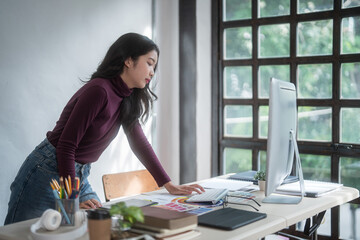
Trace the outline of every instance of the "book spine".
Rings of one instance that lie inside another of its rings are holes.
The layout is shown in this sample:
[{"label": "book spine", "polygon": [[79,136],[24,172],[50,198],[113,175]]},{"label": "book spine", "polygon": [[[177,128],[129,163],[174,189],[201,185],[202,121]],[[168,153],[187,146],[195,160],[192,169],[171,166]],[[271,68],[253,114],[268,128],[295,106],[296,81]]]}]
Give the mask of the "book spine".
[{"label": "book spine", "polygon": [[249,179],[237,178],[232,178],[231,176],[227,179],[231,180],[242,181],[253,182],[253,183],[257,181],[253,179]]}]

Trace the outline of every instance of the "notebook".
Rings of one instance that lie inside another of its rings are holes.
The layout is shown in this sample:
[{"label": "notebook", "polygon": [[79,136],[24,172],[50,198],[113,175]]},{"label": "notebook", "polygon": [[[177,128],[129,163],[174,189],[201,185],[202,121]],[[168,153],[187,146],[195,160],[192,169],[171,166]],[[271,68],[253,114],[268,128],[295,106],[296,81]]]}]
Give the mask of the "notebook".
[{"label": "notebook", "polygon": [[231,179],[225,178],[213,178],[199,184],[205,188],[225,188],[231,191],[233,191],[241,189],[249,186],[253,184],[252,183],[248,181],[234,181]]},{"label": "notebook", "polygon": [[246,225],[262,219],[268,216],[264,213],[255,212],[237,209],[231,208],[221,208],[223,209],[216,210],[205,214],[198,217],[198,224],[204,226],[212,227],[227,230],[232,230]]},{"label": "notebook", "polygon": [[[242,172],[234,174],[230,176],[229,175],[229,179],[236,180],[247,181],[252,182],[256,184],[257,184],[257,180],[254,179],[254,177],[257,171],[251,170],[250,171]],[[298,177],[294,176],[289,176],[284,180],[283,184],[284,184],[290,183],[298,181]]]},{"label": "notebook", "polygon": [[[318,181],[308,180],[304,180],[304,184],[305,196],[308,197],[312,197],[314,198],[319,197],[336,190],[337,189],[343,186],[343,184],[337,183]],[[293,183],[282,185],[276,189],[276,193],[282,194],[297,195],[301,195],[300,190],[300,186],[299,182],[295,182],[297,183]]]},{"label": "notebook", "polygon": [[[126,206],[132,206],[141,207],[155,205],[157,204],[157,202],[149,201],[150,200],[137,199],[133,198],[135,199],[130,199],[124,200],[121,202],[125,202]],[[102,208],[109,209],[110,209],[112,205],[119,203],[117,202],[108,202],[104,204]]]}]

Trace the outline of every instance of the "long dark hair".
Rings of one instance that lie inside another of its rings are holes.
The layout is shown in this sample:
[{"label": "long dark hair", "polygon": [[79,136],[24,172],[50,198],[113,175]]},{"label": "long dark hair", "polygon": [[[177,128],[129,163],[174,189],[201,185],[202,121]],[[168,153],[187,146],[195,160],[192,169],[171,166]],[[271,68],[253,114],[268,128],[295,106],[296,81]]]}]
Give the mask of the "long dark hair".
[{"label": "long dark hair", "polygon": [[[123,71],[126,59],[131,58],[135,63],[139,57],[148,53],[154,49],[157,53],[159,59],[159,48],[154,42],[145,36],[135,33],[127,33],[118,38],[109,49],[100,65],[98,66],[97,71],[92,74],[90,81],[95,78],[103,78],[112,80],[119,76]],[[120,116],[120,120],[124,128],[132,128],[136,120],[140,118],[144,124],[148,119],[153,102],[157,97],[154,92],[151,91],[147,83],[144,89],[134,88],[132,94],[128,97],[124,98],[121,105]],[[156,70],[155,66],[154,72]]]}]

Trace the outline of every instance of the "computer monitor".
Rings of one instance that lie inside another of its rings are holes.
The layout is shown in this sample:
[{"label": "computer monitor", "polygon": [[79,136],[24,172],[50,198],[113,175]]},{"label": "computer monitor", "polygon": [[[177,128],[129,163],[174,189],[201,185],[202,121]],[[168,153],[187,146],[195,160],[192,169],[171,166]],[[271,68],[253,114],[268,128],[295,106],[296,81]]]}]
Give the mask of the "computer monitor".
[{"label": "computer monitor", "polygon": [[[297,116],[296,91],[295,85],[289,82],[282,81],[271,77],[270,82],[269,109],[268,130],[267,148],[266,177],[265,198],[262,202],[275,203],[289,203],[294,204],[300,202],[304,194],[303,187],[303,179],[301,165],[296,142]],[[298,174],[302,184],[301,191],[302,192],[301,197],[281,195],[273,195],[277,187],[281,185],[287,176],[289,176],[292,171],[295,150],[296,152],[297,166]]]}]

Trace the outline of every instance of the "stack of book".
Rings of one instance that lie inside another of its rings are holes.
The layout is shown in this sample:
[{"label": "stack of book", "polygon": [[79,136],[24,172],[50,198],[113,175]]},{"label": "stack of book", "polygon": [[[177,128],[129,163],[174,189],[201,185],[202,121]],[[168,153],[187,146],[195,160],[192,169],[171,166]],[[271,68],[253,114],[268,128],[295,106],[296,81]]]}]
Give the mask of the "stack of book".
[{"label": "stack of book", "polygon": [[137,223],[132,226],[131,231],[137,233],[144,234],[148,234],[152,236],[157,239],[168,240],[178,240],[176,239],[187,240],[194,239],[200,235],[200,233],[197,229],[198,220],[198,216],[184,212],[180,212],[176,211],[153,206],[149,206],[145,207],[141,207],[144,215],[144,223]]}]

